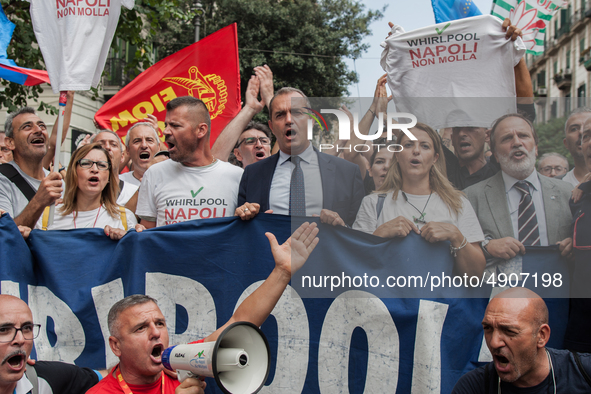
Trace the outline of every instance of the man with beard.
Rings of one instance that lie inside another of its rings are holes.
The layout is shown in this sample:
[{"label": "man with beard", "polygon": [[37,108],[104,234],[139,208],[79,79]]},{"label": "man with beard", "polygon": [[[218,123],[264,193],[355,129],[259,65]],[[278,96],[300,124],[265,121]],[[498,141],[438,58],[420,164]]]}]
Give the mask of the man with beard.
[{"label": "man with beard", "polygon": [[574,168],[564,176],[563,180],[569,183],[574,187],[584,181],[584,177],[589,171],[585,163],[585,159],[581,149],[581,137],[584,125],[587,120],[591,118],[591,109],[582,107],[574,110],[566,121],[565,128],[565,137],[563,140],[564,145],[569,151],[574,161]]},{"label": "man with beard", "polygon": [[207,107],[202,100],[189,96],[175,98],[166,104],[167,111],[165,121],[166,128],[163,132],[171,159],[149,168],[144,174],[139,192],[136,214],[141,218],[140,224],[148,228],[181,222],[189,220],[233,216],[236,208],[239,183],[243,170],[231,164],[215,159],[210,150],[210,134],[211,122]]},{"label": "man with beard", "polygon": [[563,257],[570,255],[572,250],[571,225],[571,216],[568,203],[571,187],[563,181],[541,176],[535,171],[538,137],[530,121],[520,114],[508,114],[497,119],[493,125],[490,133],[491,149],[501,168],[499,173],[466,189],[467,196],[473,206],[486,238],[481,245],[488,262],[497,259],[507,260],[525,252],[525,246],[543,246],[558,244]]},{"label": "man with beard", "polygon": [[518,287],[509,289],[495,296],[488,305],[482,323],[487,346],[493,358],[493,362],[470,372],[461,377],[453,389],[452,394],[489,393],[527,393],[531,394],[559,392],[576,394],[581,393],[589,393],[591,389],[591,381],[588,376],[591,372],[591,354],[573,354],[567,350],[558,350],[544,347],[550,338],[550,328],[548,324],[548,310],[543,300],[536,294],[530,290]]},{"label": "man with beard", "polygon": [[[87,368],[82,368],[66,363],[48,361],[44,362],[40,361],[36,362],[34,366],[26,365],[33,346],[33,341],[39,333],[40,325],[34,324],[31,311],[25,302],[11,295],[0,295],[0,394],[23,394],[32,392],[38,394],[76,394],[83,393],[97,383],[101,377],[99,373]],[[37,376],[37,382],[33,380],[32,370]],[[36,390],[31,391],[34,386],[38,386]],[[25,367],[28,371],[25,376]]]}]

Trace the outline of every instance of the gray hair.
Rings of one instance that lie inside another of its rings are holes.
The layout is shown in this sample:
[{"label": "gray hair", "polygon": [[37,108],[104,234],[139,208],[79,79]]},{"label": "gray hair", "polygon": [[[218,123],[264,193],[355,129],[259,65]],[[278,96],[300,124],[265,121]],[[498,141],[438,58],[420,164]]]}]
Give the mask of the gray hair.
[{"label": "gray hair", "polygon": [[291,93],[297,93],[301,95],[305,100],[308,107],[312,107],[311,106],[310,102],[307,96],[299,89],[291,87],[283,87],[276,92],[274,96],[271,100],[269,104],[269,115],[272,120],[273,109],[272,111],[274,99],[279,96],[284,95]]},{"label": "gray hair", "polygon": [[578,107],[571,112],[565,122],[564,130],[566,135],[567,129],[567,125],[570,118],[575,115],[581,113],[590,113],[591,115],[591,108],[587,107]]},{"label": "gray hair", "polygon": [[13,119],[18,116],[22,114],[32,114],[36,115],[36,113],[34,109],[30,107],[24,107],[14,112],[7,115],[5,123],[4,132],[6,137],[13,138],[13,132],[14,134],[13,125]]},{"label": "gray hair", "polygon": [[120,150],[124,150],[122,148],[121,140],[118,134],[110,130],[106,129],[102,129],[97,133],[93,135],[90,139],[90,143],[91,143],[95,142],[96,138],[100,133],[105,133],[103,132],[114,134],[112,135],[116,136],[119,143],[119,146]]},{"label": "gray hair", "polygon": [[541,164],[544,159],[551,157],[558,157],[566,162],[566,166],[567,172],[569,169],[569,163],[567,158],[561,154],[560,154],[556,152],[550,152],[546,153],[541,156],[540,157],[538,161],[538,170],[541,170]]},{"label": "gray hair", "polygon": [[145,126],[151,128],[154,132],[156,139],[156,140],[159,144],[160,140],[160,139],[157,131],[151,123],[147,122],[139,122],[129,128],[126,136],[125,143],[126,147],[129,148],[129,137],[132,130],[137,127],[141,126]]},{"label": "gray hair", "polygon": [[153,298],[147,295],[135,294],[136,295],[131,295],[115,303],[111,308],[108,314],[108,328],[111,335],[117,337],[119,334],[119,328],[120,324],[118,320],[120,314],[124,312],[125,310],[134,306],[152,302],[157,305],[157,301]]}]

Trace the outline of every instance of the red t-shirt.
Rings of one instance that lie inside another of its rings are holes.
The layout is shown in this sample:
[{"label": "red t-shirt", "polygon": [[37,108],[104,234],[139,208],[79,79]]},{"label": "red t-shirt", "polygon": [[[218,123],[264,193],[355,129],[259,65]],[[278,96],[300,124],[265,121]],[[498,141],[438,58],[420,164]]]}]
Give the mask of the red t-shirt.
[{"label": "red t-shirt", "polygon": [[[89,390],[88,389],[87,394],[121,394],[123,391],[113,373],[116,367],[110,372],[110,373],[97,384]],[[133,394],[161,394],[162,379],[158,379],[155,383],[146,385],[136,385],[128,384]],[[179,381],[170,377],[162,372],[164,376],[164,394],[174,394],[176,387],[180,385]]]}]

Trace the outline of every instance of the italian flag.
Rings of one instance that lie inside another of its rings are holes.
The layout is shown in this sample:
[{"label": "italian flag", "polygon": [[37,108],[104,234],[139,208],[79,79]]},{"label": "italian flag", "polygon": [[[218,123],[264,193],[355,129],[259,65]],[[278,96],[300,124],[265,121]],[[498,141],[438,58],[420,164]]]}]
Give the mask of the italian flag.
[{"label": "italian flag", "polygon": [[493,0],[491,14],[501,19],[510,18],[513,25],[521,29],[523,33],[523,40],[527,48],[527,53],[538,55],[544,54],[544,38],[547,26],[551,19],[558,9],[565,6],[568,2],[561,0]]}]

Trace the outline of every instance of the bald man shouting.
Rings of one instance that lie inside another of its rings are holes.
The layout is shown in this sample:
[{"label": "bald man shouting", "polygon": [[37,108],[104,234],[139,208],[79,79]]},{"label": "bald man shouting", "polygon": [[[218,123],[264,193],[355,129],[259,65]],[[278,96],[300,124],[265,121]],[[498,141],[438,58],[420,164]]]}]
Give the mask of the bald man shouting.
[{"label": "bald man shouting", "polygon": [[482,323],[486,343],[493,357],[492,362],[462,376],[452,391],[453,394],[475,393],[591,393],[591,355],[571,353],[567,350],[558,350],[545,347],[551,335],[548,323],[548,310],[544,301],[536,293],[524,288],[513,288],[502,292],[491,300],[486,310]]},{"label": "bald man shouting", "polygon": [[[38,361],[35,366],[27,365],[27,360],[32,350],[34,339],[39,335],[40,325],[33,322],[32,314],[27,304],[18,298],[8,295],[0,295],[0,394],[76,394],[83,393],[97,383],[101,377],[99,373],[87,368],[81,368],[74,365],[59,362],[45,361],[47,362]],[[31,376],[30,371],[34,369],[36,373]],[[24,374],[27,368],[27,375]]]}]

